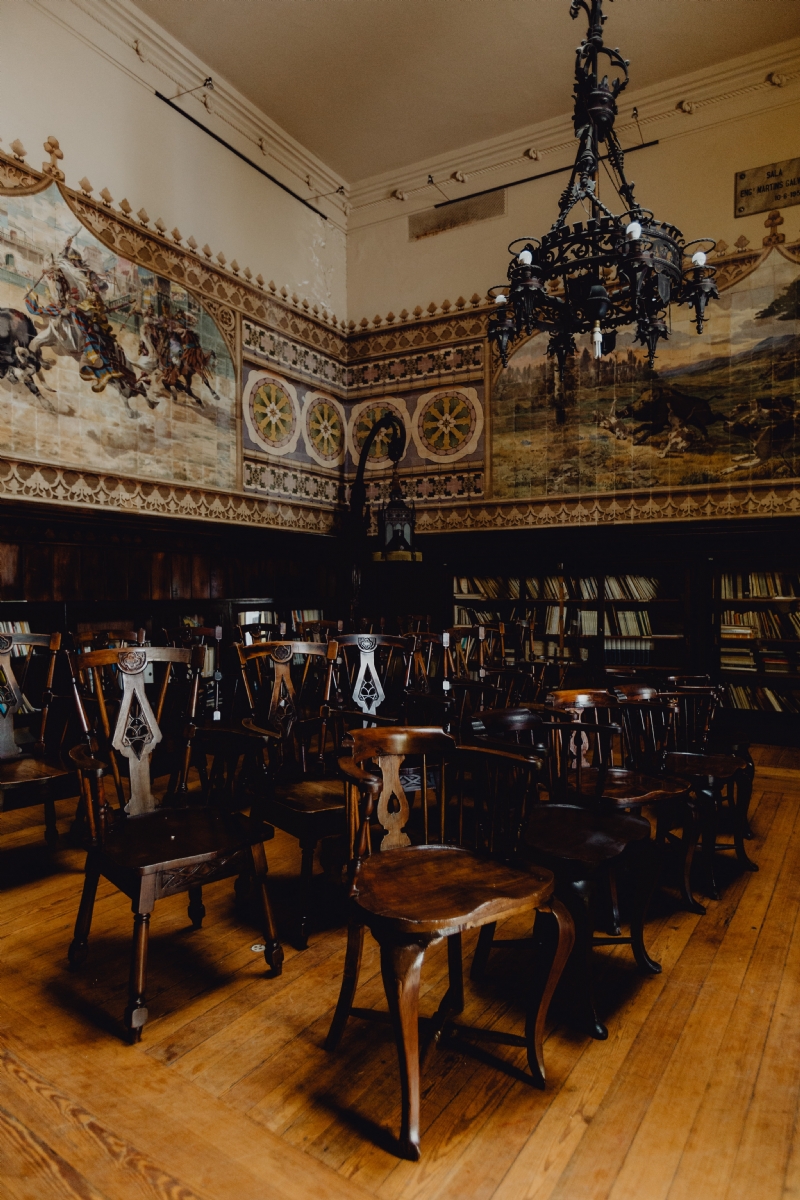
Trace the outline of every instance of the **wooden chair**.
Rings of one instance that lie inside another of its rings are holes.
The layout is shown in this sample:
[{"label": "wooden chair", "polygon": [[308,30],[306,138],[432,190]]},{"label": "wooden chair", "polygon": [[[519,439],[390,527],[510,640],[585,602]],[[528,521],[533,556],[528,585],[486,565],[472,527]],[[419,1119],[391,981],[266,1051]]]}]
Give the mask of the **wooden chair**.
[{"label": "wooden chair", "polygon": [[[202,901],[202,885],[249,871],[257,881],[261,897],[266,961],[272,975],[280,974],[284,955],[277,937],[266,885],[267,866],[261,831],[239,817],[199,804],[190,806],[188,776],[199,682],[204,656],[202,649],[140,647],[97,651],[70,659],[75,700],[85,743],[70,752],[81,774],[89,800],[88,811],[93,843],[87,855],[85,881],[68,960],[74,968],[85,960],[97,886],[102,875],[131,899],[134,924],[129,993],[124,1019],[130,1041],[138,1041],[148,1017],[146,1002],[147,957],[150,917],[157,899],[185,891],[189,894],[188,915],[194,929],[201,926],[205,911]],[[169,774],[169,783],[161,805],[151,788],[157,773],[153,757],[160,744],[168,749],[161,762],[162,771]],[[78,670],[91,671],[99,720],[93,725]],[[113,821],[103,779],[112,763],[121,807]],[[158,667],[162,674],[153,687],[155,708],[144,684],[147,667]],[[116,678],[116,717],[112,728],[109,676]],[[182,691],[185,703],[171,702],[170,688]],[[182,709],[182,720],[172,720],[172,730],[164,719],[170,712],[174,719]]]},{"label": "wooden chair", "polygon": [[[369,928],[380,945],[382,975],[397,1046],[401,1081],[402,1109],[399,1155],[412,1160],[419,1159],[420,1064],[418,1014],[420,972],[427,947],[443,938],[448,938],[449,987],[434,1016],[428,1050],[463,1007],[461,935],[465,931],[524,912],[536,913],[536,933],[543,949],[547,945],[553,954],[547,970],[540,970],[528,1010],[525,1039],[506,1036],[513,1045],[526,1044],[532,1082],[544,1087],[543,1033],[548,1004],[572,945],[573,923],[562,905],[553,898],[553,877],[547,870],[518,871],[457,846],[444,844],[447,820],[447,766],[455,750],[455,741],[439,729],[388,727],[352,731],[352,758],[340,758],[340,767],[352,793],[360,798],[361,810],[356,849],[350,872],[350,917],[343,983],[325,1048],[335,1050],[350,1015],[369,1016],[371,1011],[354,1008],[365,928]],[[406,755],[422,756],[422,844],[412,846],[406,831],[411,809],[400,781],[400,769]],[[459,1040],[483,1034],[496,1043],[506,1037],[496,1031],[460,1029]],[[370,826],[375,819],[383,832],[377,853],[370,853]],[[428,769],[439,779],[437,802],[429,806]]]},{"label": "wooden chair", "polygon": [[52,848],[58,844],[55,801],[80,795],[75,769],[66,758],[65,738],[68,726],[63,699],[54,698],[53,687],[57,657],[61,643],[61,634],[16,633],[0,635],[0,812],[43,805],[45,822],[45,842]]},{"label": "wooden chair", "polygon": [[295,629],[298,640],[310,642],[326,642],[330,640],[337,640],[344,630],[344,620],[321,619],[299,622]]},{"label": "wooden chair", "polygon": [[[613,736],[607,744],[595,740],[593,759],[578,767],[572,802],[585,803],[585,797],[593,795],[601,771],[604,778],[604,799],[618,809],[641,812],[644,807],[652,810],[656,820],[656,839],[662,849],[674,843],[679,851],[680,866],[678,885],[682,901],[686,910],[703,915],[705,910],[692,893],[691,874],[694,853],[700,830],[699,812],[692,802],[690,784],[663,766],[670,725],[662,704],[656,704],[652,712],[661,715],[646,728],[650,747],[639,756],[635,754],[636,739],[631,724],[623,721],[624,702],[608,691],[585,689],[553,692],[547,699],[553,708],[574,714],[581,726],[604,726],[612,729]],[[675,842],[669,835],[679,827],[681,831],[680,842]],[[575,738],[587,739],[588,731],[582,729],[575,732]],[[606,762],[596,756],[604,753],[609,754]]]},{"label": "wooden chair", "polygon": [[[244,645],[286,638],[286,622],[272,623],[255,622],[242,624],[237,623],[234,636],[236,641]],[[248,636],[251,641],[248,643]]]},{"label": "wooden chair", "polygon": [[[714,687],[681,686],[667,698],[675,704],[674,741],[664,759],[664,769],[689,784],[701,812],[702,831],[702,857],[708,895],[715,899],[720,898],[716,874],[716,853],[734,851],[739,864],[744,870],[757,871],[759,867],[748,855],[745,843],[752,836],[748,814],[755,770],[748,748],[736,747],[734,753],[717,752],[711,745],[712,725],[720,694]],[[726,818],[733,838],[732,842],[720,840],[719,831]]]},{"label": "wooden chair", "polygon": [[502,622],[494,625],[454,626],[449,630],[455,673],[460,676],[469,677],[480,676],[489,666],[500,667],[505,666],[505,627]]},{"label": "wooden chair", "polygon": [[321,840],[338,837],[343,843],[346,832],[344,792],[340,776],[326,772],[326,749],[329,736],[333,741],[334,731],[330,716],[333,670],[338,652],[337,641],[322,643],[279,641],[237,647],[251,715],[243,719],[242,725],[250,740],[245,749],[251,769],[248,777],[253,793],[252,814],[298,839],[301,851],[300,890],[294,941],[298,949],[307,948],[313,902],[314,853]]},{"label": "wooden chair", "polygon": [[[609,1035],[595,1008],[591,949],[598,945],[629,944],[642,975],[658,974],[662,968],[649,955],[644,944],[644,922],[659,877],[658,846],[651,838],[650,824],[644,817],[621,811],[605,800],[605,773],[598,771],[590,801],[586,804],[584,787],[578,781],[584,755],[592,750],[591,744],[577,755],[571,743],[574,735],[583,736],[585,727],[554,712],[549,718],[522,708],[482,713],[483,734],[478,736],[473,751],[473,773],[484,772],[482,792],[496,798],[487,808],[493,817],[483,836],[487,849],[517,863],[538,863],[555,873],[557,894],[574,918],[576,939],[569,966],[573,1002],[577,1002],[580,1020],[593,1038],[604,1039]],[[494,940],[494,926],[486,924],[481,932],[471,971],[475,979],[483,976],[492,946],[506,943]],[[617,897],[620,875],[631,880],[630,935],[621,935]],[[589,740],[604,743],[596,756],[607,763],[613,730],[607,726],[594,726],[588,733]],[[597,936],[599,901],[606,898],[606,936]],[[548,802],[539,803],[539,788],[546,787]],[[574,804],[576,793],[584,797],[583,804]],[[479,787],[475,804],[483,805]]]}]

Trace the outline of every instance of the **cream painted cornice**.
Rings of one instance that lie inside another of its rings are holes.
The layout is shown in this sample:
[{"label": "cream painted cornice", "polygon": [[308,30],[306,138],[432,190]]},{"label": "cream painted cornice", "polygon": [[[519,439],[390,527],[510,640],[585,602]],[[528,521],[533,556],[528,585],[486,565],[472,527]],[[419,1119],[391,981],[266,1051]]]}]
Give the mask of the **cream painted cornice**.
[{"label": "cream painted cornice", "polygon": [[[397,171],[388,172],[353,183],[350,195],[352,206],[348,227],[352,229],[431,207],[443,198],[437,188],[425,182],[430,173],[451,199],[569,164],[575,145],[571,113],[547,122],[531,125],[504,136],[469,145]],[[622,119],[617,127],[623,146],[639,142],[639,131],[628,115],[637,107],[644,140],[666,140],[683,136],[752,114],[800,102],[800,37],[652,87],[626,91],[620,103]],[[465,181],[458,184],[450,178],[457,171],[464,173]],[[781,87],[769,82],[767,75],[784,78]],[[537,152],[535,161],[526,154],[531,147]],[[688,113],[679,107],[684,101],[692,108]],[[405,195],[404,202],[394,197],[395,190]]]},{"label": "cream painted cornice", "polygon": [[29,4],[88,45],[149,91],[159,91],[170,98],[183,90],[196,87],[208,74],[214,76],[214,91],[183,96],[177,104],[316,207],[318,195],[327,195],[318,205],[339,229],[346,230],[347,197],[328,195],[347,182],[290,135],[205,64],[127,0],[28,0]]}]

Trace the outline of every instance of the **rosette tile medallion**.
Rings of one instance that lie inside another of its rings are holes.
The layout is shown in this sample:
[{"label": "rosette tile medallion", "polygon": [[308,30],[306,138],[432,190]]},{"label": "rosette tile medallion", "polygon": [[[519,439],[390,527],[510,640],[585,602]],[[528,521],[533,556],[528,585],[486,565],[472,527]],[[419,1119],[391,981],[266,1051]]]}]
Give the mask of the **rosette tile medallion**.
[{"label": "rosette tile medallion", "polygon": [[451,388],[438,390],[420,396],[414,415],[412,433],[417,451],[422,458],[435,461],[453,461],[475,452],[483,427],[483,413],[474,388]]},{"label": "rosette tile medallion", "polygon": [[282,377],[263,371],[255,371],[250,374],[245,387],[243,408],[246,426],[253,441],[261,449],[269,453],[284,456],[293,453],[297,446],[301,429],[300,408],[295,387]]}]

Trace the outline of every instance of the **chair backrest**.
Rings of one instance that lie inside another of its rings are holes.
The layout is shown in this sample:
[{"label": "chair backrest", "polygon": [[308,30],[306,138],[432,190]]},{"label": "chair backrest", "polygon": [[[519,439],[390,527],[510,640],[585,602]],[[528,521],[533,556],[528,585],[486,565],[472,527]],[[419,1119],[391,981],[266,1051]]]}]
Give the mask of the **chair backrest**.
[{"label": "chair backrest", "polygon": [[[56,659],[61,643],[61,634],[12,633],[0,635],[0,760],[18,758],[22,752],[14,737],[15,718],[31,706],[24,693],[29,683],[34,684],[33,669],[36,657],[46,656],[46,664],[41,684],[40,715],[33,753],[44,754],[48,717],[52,699],[52,690]],[[15,659],[17,667],[16,673],[12,664]]]},{"label": "chair backrest", "polygon": [[675,747],[678,708],[674,698],[656,693],[651,696],[634,695],[623,698],[617,717],[625,732],[625,765],[646,774],[663,769],[665,755]]},{"label": "chair backrest", "polygon": [[260,622],[237,624],[234,635],[236,640],[242,644],[249,644],[263,642],[285,638],[287,630],[286,623],[282,622],[276,624]]},{"label": "chair backrest", "polygon": [[299,640],[311,642],[326,642],[332,639],[336,641],[344,629],[344,620],[320,619],[298,622],[294,628]]},{"label": "chair backrest", "polygon": [[426,632],[419,632],[406,635],[406,666],[405,687],[419,694],[429,694],[433,688],[438,688],[444,678],[452,674],[452,662],[449,652],[449,635]]},{"label": "chair backrest", "polygon": [[449,630],[455,673],[467,677],[481,674],[489,666],[503,667],[505,658],[505,625],[501,623],[491,625],[486,624],[454,626]]},{"label": "chair backrest", "polygon": [[[356,842],[356,866],[367,852],[369,844],[369,825],[375,817],[384,832],[379,848],[383,851],[408,847],[412,842],[406,831],[411,810],[400,776],[400,768],[408,756],[421,757],[422,840],[427,843],[442,843],[445,837],[446,805],[446,760],[455,750],[455,740],[439,728],[395,726],[352,730],[348,737],[352,750],[352,761],[372,778],[374,785],[362,810]],[[431,775],[438,780],[432,823],[428,798]]]},{"label": "chair backrest", "polygon": [[613,685],[614,694],[619,698],[635,700],[657,700],[660,694],[658,688],[640,683],[624,683]]},{"label": "chair backrest", "polygon": [[[89,749],[109,761],[120,805],[129,816],[139,816],[153,811],[158,803],[152,792],[153,753],[168,733],[172,760],[169,794],[186,793],[189,759],[204,651],[202,647],[189,648],[139,646],[92,651],[81,655],[72,653],[68,656],[79,722]],[[127,760],[130,792],[125,804],[119,757]],[[81,682],[87,674],[91,676],[91,690]],[[151,696],[147,690],[147,676],[152,670]],[[178,699],[172,696],[177,687]]]},{"label": "chair backrest", "polygon": [[337,640],[344,670],[337,671],[337,690],[345,703],[351,702],[366,716],[375,716],[383,705],[388,710],[401,703],[406,677],[406,660],[411,648],[406,638],[383,634],[343,634]]},{"label": "chair backrest", "polygon": [[338,651],[337,642],[306,642],[292,639],[236,646],[246,696],[251,715],[259,725],[287,729],[307,715],[319,715],[320,706],[330,702],[334,667]]},{"label": "chair backrest", "polygon": [[695,752],[704,752],[708,746],[713,721],[720,699],[718,689],[709,686],[699,687],[680,686],[673,691],[663,694],[662,699],[673,701],[676,707],[675,724],[675,748],[680,751]]}]

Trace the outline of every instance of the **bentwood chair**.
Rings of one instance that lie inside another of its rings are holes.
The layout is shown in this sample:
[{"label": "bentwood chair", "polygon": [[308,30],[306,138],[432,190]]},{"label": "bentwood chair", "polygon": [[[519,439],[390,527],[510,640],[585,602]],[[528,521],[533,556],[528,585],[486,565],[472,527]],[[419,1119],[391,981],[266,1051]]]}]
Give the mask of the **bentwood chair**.
[{"label": "bentwood chair", "polygon": [[53,691],[55,668],[61,641],[61,634],[16,633],[0,635],[0,812],[43,805],[46,843],[52,848],[58,843],[55,801],[79,795],[78,779],[74,767],[66,757],[65,740],[68,724],[63,697],[55,697]]},{"label": "bentwood chair", "polygon": [[[450,984],[430,1025],[426,1051],[445,1034],[464,1007],[461,936],[466,931],[522,913],[535,914],[535,934],[547,963],[540,966],[528,1009],[525,1038],[464,1027],[457,1035],[526,1045],[532,1082],[544,1087],[543,1031],[550,999],[571,948],[574,934],[571,918],[553,894],[554,882],[550,871],[537,868],[522,872],[457,845],[445,844],[448,828],[448,768],[456,751],[455,741],[438,728],[388,727],[351,731],[352,758],[341,758],[339,764],[353,798],[359,800],[360,816],[356,849],[350,872],[350,918],[342,989],[325,1047],[336,1050],[349,1016],[371,1016],[373,1011],[354,1008],[365,929],[369,929],[380,945],[382,975],[398,1051],[402,1102],[399,1155],[415,1161],[420,1158],[420,1058],[418,1008],[420,973],[427,948],[446,937]],[[401,764],[407,755],[422,757],[420,844],[412,845],[408,832],[410,805],[400,779]],[[438,780],[431,805],[429,777]],[[380,831],[369,831],[374,820]]]},{"label": "bentwood chair", "polygon": [[[589,797],[581,779],[584,755],[608,763],[613,726],[586,727],[557,713],[539,714],[526,709],[508,709],[481,714],[481,732],[470,749],[476,822],[488,849],[520,864],[537,863],[550,869],[556,877],[556,893],[572,914],[577,935],[565,980],[572,983],[570,999],[589,1035],[603,1040],[609,1033],[597,1014],[593,989],[592,948],[597,945],[629,944],[642,975],[658,974],[662,968],[648,954],[644,942],[644,921],[659,876],[658,850],[647,819],[618,809],[604,799],[606,771],[601,767],[594,776],[593,792]],[[472,967],[473,978],[481,978],[493,946],[508,943],[494,940],[494,925],[483,926]],[[629,883],[629,936],[621,936],[617,899],[619,878]],[[580,755],[572,738],[589,738]],[[596,936],[598,924],[606,929],[608,936]],[[540,791],[546,791],[548,801],[540,803]],[[605,916],[599,911],[605,898]]]},{"label": "bentwood chair", "polygon": [[[128,1002],[123,1019],[131,1042],[139,1041],[147,1018],[146,983],[150,918],[157,899],[188,891],[188,915],[193,928],[200,928],[205,912],[201,895],[203,885],[248,871],[260,888],[266,962],[273,976],[281,973],[283,954],[276,932],[266,885],[267,868],[262,830],[251,827],[242,817],[211,808],[189,791],[188,782],[200,673],[204,659],[204,649],[140,647],[97,651],[70,658],[75,701],[85,743],[70,751],[88,794],[88,818],[92,842],[86,861],[84,886],[68,959],[74,968],[85,961],[97,887],[102,875],[131,899],[134,923]],[[120,810],[114,815],[108,803],[104,777],[112,764]],[[159,776],[168,778],[167,790],[159,802],[153,786]],[[79,671],[92,673],[92,694],[80,684]],[[149,695],[144,677],[149,667],[158,673]]]}]

